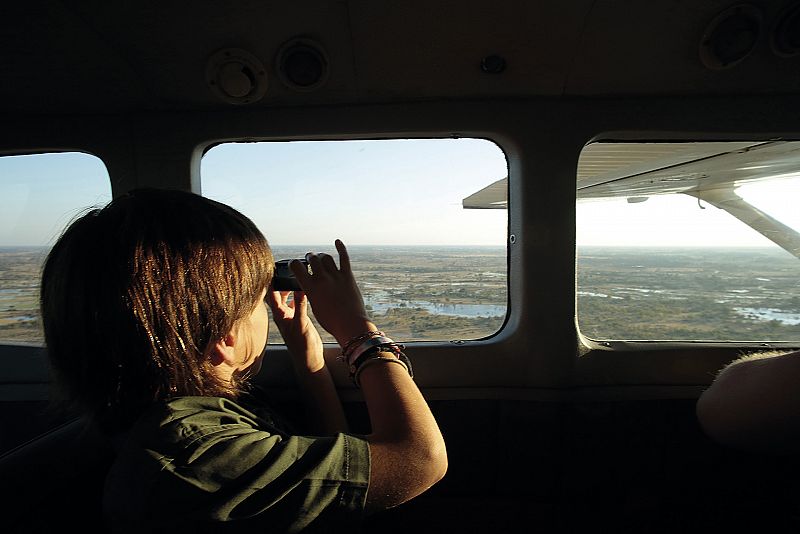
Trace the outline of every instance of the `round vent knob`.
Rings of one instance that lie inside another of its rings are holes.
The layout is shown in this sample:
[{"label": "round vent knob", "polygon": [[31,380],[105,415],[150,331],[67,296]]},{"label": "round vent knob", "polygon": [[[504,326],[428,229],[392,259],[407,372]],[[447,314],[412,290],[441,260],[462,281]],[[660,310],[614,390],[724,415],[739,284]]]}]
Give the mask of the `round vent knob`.
[{"label": "round vent knob", "polygon": [[312,91],[323,85],[328,78],[329,64],[327,55],[322,47],[314,41],[306,38],[297,38],[289,41],[282,46],[278,52],[276,59],[276,68],[279,78],[286,86],[299,91]]},{"label": "round vent knob", "polygon": [[240,49],[230,48],[221,50],[212,55],[208,62],[206,72],[206,79],[209,87],[216,96],[226,102],[233,104],[249,104],[262,98],[266,92],[267,86],[266,70],[260,60],[248,52]]},{"label": "round vent knob", "polygon": [[761,33],[762,19],[761,12],[753,6],[746,4],[740,4],[732,7],[724,11],[714,18],[707,28],[702,38],[700,48],[700,58],[704,65],[710,69],[719,70],[733,67],[750,55],[754,49]]},{"label": "round vent knob", "polygon": [[234,98],[239,98],[244,97],[252,92],[255,80],[253,74],[247,66],[236,62],[225,63],[220,69],[219,80],[219,88],[227,95]]},{"label": "round vent knob", "polygon": [[787,7],[777,19],[772,31],[771,38],[771,46],[775,54],[781,57],[791,57],[800,54],[800,2]]}]

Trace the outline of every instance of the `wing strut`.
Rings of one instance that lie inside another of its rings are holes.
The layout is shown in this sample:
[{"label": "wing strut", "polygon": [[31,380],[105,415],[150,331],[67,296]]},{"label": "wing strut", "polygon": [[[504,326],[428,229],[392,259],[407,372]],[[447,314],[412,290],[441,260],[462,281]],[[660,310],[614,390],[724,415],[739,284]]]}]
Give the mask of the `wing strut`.
[{"label": "wing strut", "polygon": [[684,194],[690,195],[707,202],[712,205],[727,212],[757,231],[796,257],[800,259],[800,233],[767,214],[746,201],[737,194],[732,187],[724,187],[705,190],[684,191]]}]

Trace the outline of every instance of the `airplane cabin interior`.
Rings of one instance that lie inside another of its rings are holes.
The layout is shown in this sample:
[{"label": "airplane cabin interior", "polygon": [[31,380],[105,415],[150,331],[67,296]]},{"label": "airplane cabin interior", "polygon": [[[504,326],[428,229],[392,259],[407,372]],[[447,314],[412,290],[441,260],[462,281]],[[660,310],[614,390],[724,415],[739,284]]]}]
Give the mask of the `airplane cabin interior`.
[{"label": "airplane cabin interior", "polygon": [[[796,212],[800,171],[800,1],[494,0],[376,2],[364,1],[107,2],[95,0],[31,0],[5,4],[0,22],[0,116],[0,438],[3,532],[43,532],[69,525],[92,531],[103,528],[100,503],[104,474],[113,456],[105,442],[65,405],[53,384],[36,316],[37,258],[78,211],[141,187],[181,189],[240,203],[245,213],[292,213],[265,224],[264,233],[287,258],[298,253],[288,245],[332,244],[335,231],[352,232],[354,268],[363,270],[375,322],[400,337],[447,444],[449,467],[446,477],[418,498],[365,520],[365,532],[723,532],[795,532],[800,529],[798,459],[725,447],[704,434],[694,413],[697,400],[722,367],[746,353],[800,349],[800,229],[746,190],[776,183],[786,213]],[[291,414],[298,406],[289,358],[274,329],[258,382]],[[354,432],[368,432],[369,420],[359,392],[341,368],[334,376]],[[733,226],[706,238],[711,216]],[[289,223],[303,230],[303,238],[281,233]],[[335,361],[340,348],[327,342],[326,359]],[[374,271],[395,260],[391,272]],[[650,228],[645,218],[664,216]]]}]

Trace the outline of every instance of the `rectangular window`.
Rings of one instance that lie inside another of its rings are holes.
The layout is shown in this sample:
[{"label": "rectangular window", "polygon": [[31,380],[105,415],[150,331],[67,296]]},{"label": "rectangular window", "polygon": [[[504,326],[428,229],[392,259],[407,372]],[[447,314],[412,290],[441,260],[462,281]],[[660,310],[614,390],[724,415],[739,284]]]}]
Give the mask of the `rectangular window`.
[{"label": "rectangular window", "polygon": [[110,180],[104,164],[96,157],[85,153],[65,152],[0,157],[0,196],[3,200],[3,208],[0,212],[0,342],[25,342],[39,344],[43,343],[38,304],[40,277],[42,264],[49,250],[71,219],[89,207],[106,204],[111,198]]},{"label": "rectangular window", "polygon": [[660,143],[597,143],[586,146],[580,157],[577,178],[578,322],[582,333],[593,340],[799,341],[800,337],[800,214],[800,143],[780,141],[752,142]]},{"label": "rectangular window", "polygon": [[[252,219],[269,240],[276,260],[300,257],[311,250],[334,254],[333,241],[339,237],[349,248],[354,272],[372,319],[398,340],[443,340],[484,338],[497,332],[505,320],[507,300],[507,262],[506,258],[507,210],[465,210],[461,200],[488,184],[508,175],[505,156],[496,144],[480,139],[418,139],[402,140],[317,141],[229,143],[213,146],[202,159],[202,194],[236,208]],[[279,336],[271,337],[270,342],[280,342]],[[326,342],[333,339],[321,331]]]}]

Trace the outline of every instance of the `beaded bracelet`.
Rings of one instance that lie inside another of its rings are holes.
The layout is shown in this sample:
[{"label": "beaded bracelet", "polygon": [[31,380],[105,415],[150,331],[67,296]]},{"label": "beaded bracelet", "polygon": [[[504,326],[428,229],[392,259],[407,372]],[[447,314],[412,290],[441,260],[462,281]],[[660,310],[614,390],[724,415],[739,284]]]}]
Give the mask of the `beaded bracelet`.
[{"label": "beaded bracelet", "polygon": [[372,337],[382,336],[386,335],[381,331],[368,331],[352,338],[342,345],[342,353],[345,354],[358,342]]},{"label": "beaded bracelet", "polygon": [[379,336],[368,339],[362,343],[351,349],[348,353],[344,355],[345,361],[348,365],[352,365],[363,353],[377,346],[391,345],[396,343],[390,338],[383,336]]}]

